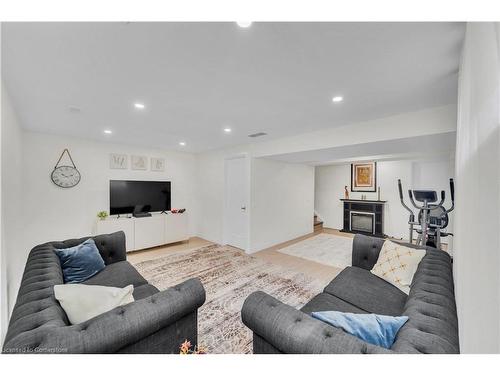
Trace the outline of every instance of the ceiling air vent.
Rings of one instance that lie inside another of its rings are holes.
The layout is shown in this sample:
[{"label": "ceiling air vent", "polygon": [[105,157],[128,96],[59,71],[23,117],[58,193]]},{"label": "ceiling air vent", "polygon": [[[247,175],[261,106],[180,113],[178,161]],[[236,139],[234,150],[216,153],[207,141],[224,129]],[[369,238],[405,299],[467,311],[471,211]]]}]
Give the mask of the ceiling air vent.
[{"label": "ceiling air vent", "polygon": [[254,138],[264,136],[268,134],[263,132],[259,132],[257,133],[256,133],[248,135],[248,137],[250,137]]}]

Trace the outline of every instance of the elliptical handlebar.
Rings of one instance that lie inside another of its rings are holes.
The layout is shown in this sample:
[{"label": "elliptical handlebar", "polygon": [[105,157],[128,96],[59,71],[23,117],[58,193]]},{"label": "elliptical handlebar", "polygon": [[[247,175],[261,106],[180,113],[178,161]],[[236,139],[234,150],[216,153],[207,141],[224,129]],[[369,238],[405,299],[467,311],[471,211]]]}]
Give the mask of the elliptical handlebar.
[{"label": "elliptical handlebar", "polygon": [[441,199],[439,203],[438,202],[438,206],[442,206],[445,200],[445,192],[443,189],[441,192]]},{"label": "elliptical handlebar", "polygon": [[402,188],[401,180],[399,178],[398,180],[398,187],[400,199],[401,203],[405,209],[409,211],[412,216],[414,215],[412,209],[405,204],[404,202]]},{"label": "elliptical handlebar", "polygon": [[450,178],[449,182],[450,186],[451,200],[452,205],[451,206],[447,211],[446,209],[446,213],[453,211],[454,207],[454,194],[455,196],[454,182],[453,178]]}]

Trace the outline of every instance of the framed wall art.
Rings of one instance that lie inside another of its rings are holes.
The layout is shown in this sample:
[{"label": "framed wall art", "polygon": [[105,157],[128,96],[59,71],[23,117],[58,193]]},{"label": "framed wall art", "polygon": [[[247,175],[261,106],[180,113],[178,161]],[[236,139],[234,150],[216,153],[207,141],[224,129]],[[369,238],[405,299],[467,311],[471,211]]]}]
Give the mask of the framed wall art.
[{"label": "framed wall art", "polygon": [[376,192],[376,179],[377,177],[376,162],[364,162],[362,163],[355,163],[351,164],[351,192]]},{"label": "framed wall art", "polygon": [[142,156],[132,155],[131,158],[131,169],[136,170],[147,170],[147,165],[148,159],[146,156]]},{"label": "framed wall art", "polygon": [[165,159],[161,158],[151,158],[151,171],[163,172],[165,169]]},{"label": "framed wall art", "polygon": [[127,169],[128,167],[128,156],[124,154],[110,154],[110,168],[113,169]]}]

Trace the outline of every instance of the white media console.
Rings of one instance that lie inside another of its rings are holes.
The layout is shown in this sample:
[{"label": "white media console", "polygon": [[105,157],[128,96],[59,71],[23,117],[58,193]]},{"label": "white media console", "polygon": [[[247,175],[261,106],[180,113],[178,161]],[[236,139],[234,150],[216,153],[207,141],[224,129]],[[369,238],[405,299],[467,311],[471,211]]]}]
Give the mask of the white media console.
[{"label": "white media console", "polygon": [[97,234],[101,234],[112,233],[118,231],[124,231],[126,238],[126,252],[130,251],[139,250],[171,243],[188,240],[188,215],[186,212],[182,213],[169,213],[165,214],[154,214],[150,217],[137,218],[133,217],[121,217],[119,218],[113,217],[97,221]]}]

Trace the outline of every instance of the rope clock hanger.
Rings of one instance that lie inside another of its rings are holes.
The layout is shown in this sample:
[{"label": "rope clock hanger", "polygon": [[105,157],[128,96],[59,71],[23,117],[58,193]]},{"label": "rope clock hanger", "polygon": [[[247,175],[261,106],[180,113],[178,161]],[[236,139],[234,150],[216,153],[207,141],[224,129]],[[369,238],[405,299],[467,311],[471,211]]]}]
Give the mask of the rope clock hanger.
[{"label": "rope clock hanger", "polygon": [[[70,154],[68,149],[64,149],[55,166],[51,174],[51,179],[54,184],[60,187],[65,188],[70,188],[75,186],[79,183],[81,179],[81,175],[76,166]],[[64,154],[68,154],[67,155],[72,165],[60,165]]]}]

